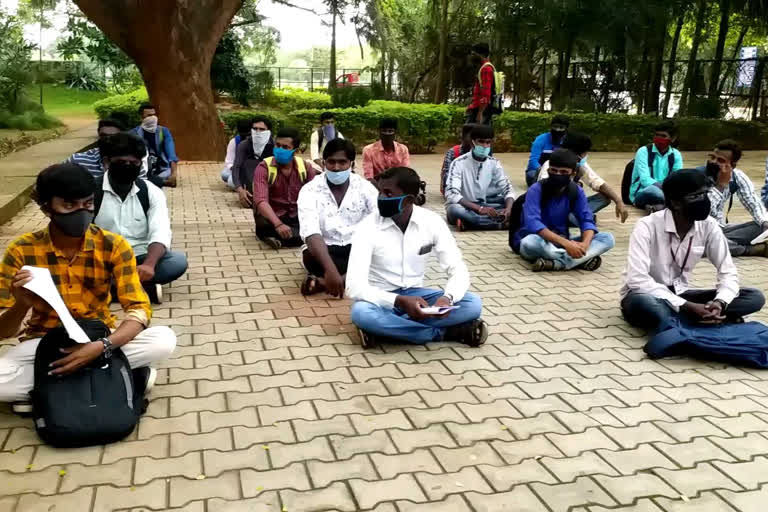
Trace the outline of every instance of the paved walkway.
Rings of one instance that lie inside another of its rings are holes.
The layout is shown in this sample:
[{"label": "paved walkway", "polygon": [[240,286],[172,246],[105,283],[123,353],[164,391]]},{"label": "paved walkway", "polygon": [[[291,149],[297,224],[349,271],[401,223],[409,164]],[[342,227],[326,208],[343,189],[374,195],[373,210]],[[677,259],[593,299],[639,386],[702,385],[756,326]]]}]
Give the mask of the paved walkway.
[{"label": "paved walkway", "polygon": [[[0,412],[0,511],[172,510],[189,512],[320,511],[435,512],[476,511],[553,512],[766,511],[768,490],[768,384],[765,372],[681,359],[649,361],[642,352],[644,337],[622,321],[617,306],[617,291],[633,217],[626,226],[616,223],[609,210],[600,216],[600,227],[615,232],[617,244],[598,272],[534,274],[506,248],[506,233],[460,233],[456,235],[473,275],[473,289],[482,295],[491,336],[479,350],[448,342],[362,351],[348,319],[348,302],[299,296],[298,283],[303,274],[294,251],[269,252],[254,239],[250,212],[237,208],[234,195],[225,191],[215,164],[184,164],[180,188],[169,191],[176,247],[189,253],[190,273],[168,289],[168,300],[155,312],[155,323],[173,326],[180,336],[176,356],[163,366],[149,411],[129,440],[109,446],[59,451],[40,444],[29,421]],[[42,216],[31,205],[0,229],[0,243],[43,224]],[[416,156],[413,163],[430,182],[429,206],[441,209],[435,184],[441,156]],[[766,259],[739,260],[743,283],[768,288]],[[629,155],[591,155],[590,162],[615,182]],[[521,182],[523,155],[500,155],[517,185]],[[762,181],[762,154],[753,154],[744,163],[755,181]],[[697,274],[702,285],[713,282],[711,267],[703,264]],[[428,277],[438,279],[438,266],[433,262]],[[685,156],[690,163],[703,160],[700,154]],[[744,216],[740,206],[734,206],[734,219]]]}]

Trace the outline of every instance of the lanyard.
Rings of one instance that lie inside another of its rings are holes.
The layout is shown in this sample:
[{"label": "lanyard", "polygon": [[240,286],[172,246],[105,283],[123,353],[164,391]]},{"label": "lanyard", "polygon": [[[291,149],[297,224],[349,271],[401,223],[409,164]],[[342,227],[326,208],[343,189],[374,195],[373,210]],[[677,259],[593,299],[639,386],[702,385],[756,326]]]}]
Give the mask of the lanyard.
[{"label": "lanyard", "polygon": [[[680,270],[680,277],[685,270],[692,246],[693,236],[691,236],[684,259],[682,265],[683,266],[679,266]],[[676,252],[673,252],[671,246],[672,239],[672,235],[670,233],[670,253],[673,261],[677,266]],[[679,252],[680,247],[679,245],[678,250]]]}]

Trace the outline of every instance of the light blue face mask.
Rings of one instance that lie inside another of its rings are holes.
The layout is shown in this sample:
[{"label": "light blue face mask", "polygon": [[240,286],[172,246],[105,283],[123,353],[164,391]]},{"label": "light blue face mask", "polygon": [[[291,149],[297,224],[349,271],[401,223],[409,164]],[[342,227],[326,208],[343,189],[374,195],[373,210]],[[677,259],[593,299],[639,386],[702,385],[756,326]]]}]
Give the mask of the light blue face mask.
[{"label": "light blue face mask", "polygon": [[476,145],[473,149],[473,154],[476,158],[481,159],[485,159],[489,156],[491,149],[491,147],[478,146]]},{"label": "light blue face mask", "polygon": [[326,178],[329,183],[335,185],[341,185],[345,183],[350,179],[351,169],[336,171],[331,171],[326,168],[325,173]]},{"label": "light blue face mask", "polygon": [[580,160],[578,164],[579,166],[583,166],[587,164],[588,156],[586,156]]},{"label": "light blue face mask", "polygon": [[278,147],[274,147],[273,153],[275,160],[278,164],[283,165],[290,163],[293,157],[295,150],[289,150]]}]

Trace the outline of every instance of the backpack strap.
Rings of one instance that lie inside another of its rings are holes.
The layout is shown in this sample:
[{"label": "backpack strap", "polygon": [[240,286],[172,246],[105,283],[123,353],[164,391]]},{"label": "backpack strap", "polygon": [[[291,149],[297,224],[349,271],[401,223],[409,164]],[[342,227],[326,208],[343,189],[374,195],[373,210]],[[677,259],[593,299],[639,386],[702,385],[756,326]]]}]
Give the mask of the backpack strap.
[{"label": "backpack strap", "polygon": [[159,130],[158,137],[159,145],[162,145],[164,141],[164,128],[160,126],[159,125]]},{"label": "backpack strap", "polygon": [[492,86],[491,92],[492,96],[497,95],[496,88],[496,70],[494,65],[490,61],[483,64],[478,71],[478,83],[482,84],[481,75],[483,70],[486,66],[490,66],[492,70],[492,81],[491,88]]},{"label": "backpack strap", "polygon": [[[143,211],[146,217],[147,216],[150,204],[148,188],[145,180],[140,178],[135,181],[135,183],[138,189],[137,196],[140,202]],[[103,201],[104,191],[103,192],[104,176],[103,174],[102,176],[96,179],[96,189],[94,193],[94,219],[98,214]]]},{"label": "backpack strap", "polygon": [[[274,184],[277,178],[277,174],[278,170],[274,162],[274,157],[269,157],[264,160],[268,168],[268,183],[270,186]],[[305,164],[303,159],[298,157],[293,157],[296,163],[299,176],[301,181],[304,182],[307,176],[307,172]]]},{"label": "backpack strap", "polygon": [[297,167],[299,176],[302,183],[305,182],[307,176],[307,172],[305,164],[303,158],[298,157],[294,157]]},{"label": "backpack strap", "polygon": [[[647,152],[647,157],[648,165],[651,177],[655,179],[654,176],[654,163],[655,159],[653,153],[653,146],[654,145],[650,144],[646,146]],[[639,176],[638,179],[639,181]]]},{"label": "backpack strap", "polygon": [[241,141],[241,137],[238,133],[235,137],[236,148],[240,143]]},{"label": "backpack strap", "polygon": [[94,219],[98,214],[103,200],[104,190],[103,192],[104,177],[105,175],[96,178],[96,189],[94,193]]},{"label": "backpack strap", "polygon": [[148,187],[145,180],[139,178],[134,182],[137,186],[138,190],[137,195],[141,205],[141,206],[146,218],[150,205]]},{"label": "backpack strap", "polygon": [[670,148],[668,157],[668,170],[670,174],[673,170],[675,160],[674,155],[674,149]]}]

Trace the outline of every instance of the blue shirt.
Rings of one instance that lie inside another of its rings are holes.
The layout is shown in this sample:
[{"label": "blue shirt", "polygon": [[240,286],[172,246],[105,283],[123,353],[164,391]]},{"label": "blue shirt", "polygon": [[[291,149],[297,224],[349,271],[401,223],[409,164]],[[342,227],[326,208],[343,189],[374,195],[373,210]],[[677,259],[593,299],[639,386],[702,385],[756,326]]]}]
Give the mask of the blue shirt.
[{"label": "blue shirt", "polygon": [[538,136],[533,143],[530,154],[527,170],[538,170],[541,166],[540,161],[542,154],[550,153],[559,148],[560,144],[555,145],[552,141],[552,136],[549,131]]},{"label": "blue shirt", "polygon": [[[154,133],[155,147],[151,149],[158,151],[157,156],[160,162],[161,169],[166,169],[170,168],[170,163],[179,161],[175,151],[175,143],[170,131],[167,127],[162,126],[158,126],[158,130]],[[134,132],[143,139],[147,136],[151,136],[151,134],[147,133],[139,126],[134,129]],[[163,132],[163,140],[161,144],[159,134],[161,129]]]},{"label": "blue shirt", "polygon": [[[653,177],[651,177],[650,168],[648,164],[648,154],[647,145],[638,149],[635,156],[635,163],[632,175],[632,180],[630,188],[630,200],[634,203],[637,192],[657,183],[663,183],[664,179],[672,172],[679,170],[683,168],[683,161],[681,153],[676,149],[670,147],[665,155],[662,155],[656,147],[652,144],[653,164]],[[671,170],[669,167],[669,158],[671,150],[673,157],[673,165]]]},{"label": "blue shirt", "polygon": [[568,228],[569,224],[568,216],[573,213],[576,218],[582,233],[589,230],[598,232],[594,220],[594,216],[588,205],[586,197],[582,189],[578,186],[578,194],[572,206],[566,191],[557,196],[549,197],[542,203],[543,188],[541,182],[537,182],[528,189],[523,206],[521,227],[513,238],[513,248],[519,252],[520,240],[531,234],[537,234],[544,229],[548,229],[565,238],[570,239]]}]

